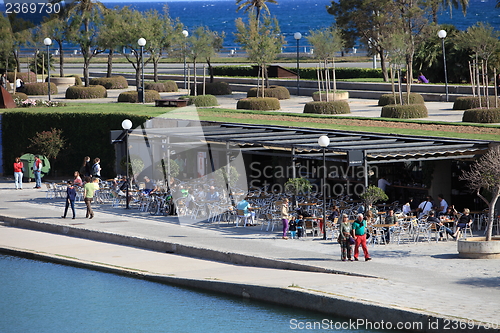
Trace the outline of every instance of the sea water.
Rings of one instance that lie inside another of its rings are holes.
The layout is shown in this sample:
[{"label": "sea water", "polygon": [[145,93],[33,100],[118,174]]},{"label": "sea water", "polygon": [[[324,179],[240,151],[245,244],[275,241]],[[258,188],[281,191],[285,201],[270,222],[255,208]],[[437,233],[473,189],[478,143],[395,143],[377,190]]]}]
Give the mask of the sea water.
[{"label": "sea water", "polygon": [[322,323],[324,331],[361,332],[385,332],[381,330],[372,331],[359,329],[335,330],[335,323],[347,323],[348,319],[333,318],[323,314],[213,293],[208,293],[100,272],[4,255],[0,255],[0,333],[10,333],[121,332],[206,332],[270,332],[319,331],[308,329],[298,329],[316,323]]}]

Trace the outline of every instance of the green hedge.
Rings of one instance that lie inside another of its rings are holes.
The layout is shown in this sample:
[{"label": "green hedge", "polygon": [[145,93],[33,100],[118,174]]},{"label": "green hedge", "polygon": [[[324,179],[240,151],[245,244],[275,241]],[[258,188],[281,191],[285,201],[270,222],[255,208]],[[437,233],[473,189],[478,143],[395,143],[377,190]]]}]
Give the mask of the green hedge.
[{"label": "green hedge", "polygon": [[[232,91],[228,83],[226,82],[214,82],[212,83],[206,83],[205,86],[205,94],[214,95],[231,95]],[[197,94],[199,95],[203,94],[203,84],[197,84]],[[191,89],[191,95],[194,95],[194,86],[192,86]]]},{"label": "green hedge", "polygon": [[[139,103],[138,92],[136,91],[125,91],[127,92],[122,92],[118,97],[118,102]],[[155,90],[145,90],[144,99],[146,104],[147,103],[151,103],[158,99],[161,99],[159,92]]]},{"label": "green hedge", "polygon": [[103,98],[107,98],[107,90],[103,86],[99,85],[92,86],[86,87],[82,86],[78,86],[71,86],[66,90],[65,99],[86,99]]},{"label": "green hedge", "polygon": [[276,98],[265,97],[263,98],[251,97],[253,98],[248,98],[242,99],[237,102],[237,109],[254,110],[280,110],[280,101]]},{"label": "green hedge", "polygon": [[189,102],[188,100],[188,105],[193,105],[193,104],[198,107],[204,107],[215,106],[219,105],[216,97],[212,95],[201,95],[199,96],[188,96]]},{"label": "green hedge", "polygon": [[[17,72],[16,74],[16,78],[18,78],[22,79],[24,83],[36,83],[37,81],[37,77],[35,73],[30,71],[31,72]],[[7,78],[12,84],[14,81],[14,72],[8,72],[7,74]]]},{"label": "green hedge", "polygon": [[125,77],[121,76],[110,76],[112,77],[107,77],[91,78],[89,81],[90,85],[100,85],[106,88],[107,89],[124,89],[128,88],[128,83]]},{"label": "green hedge", "polygon": [[[378,102],[378,106],[392,105],[396,104],[400,104],[400,98],[399,93],[396,93],[396,98],[393,97],[395,96],[391,93],[392,94],[387,94],[381,95]],[[421,94],[415,93],[410,93],[410,104],[424,104],[425,102]],[[403,92],[403,104],[407,104],[408,98],[406,92]]]},{"label": "green hedge", "polygon": [[[288,89],[284,87],[280,86],[270,86],[269,88],[265,88],[264,91],[264,97],[270,97],[280,99],[278,100],[290,99],[290,93]],[[247,98],[254,97],[261,97],[262,91],[257,89],[258,88],[251,88],[247,93]]]},{"label": "green hedge", "polygon": [[500,123],[500,108],[492,108],[488,109],[473,109],[465,111],[462,118],[462,122],[479,123]]},{"label": "green hedge", "polygon": [[323,114],[347,114],[351,113],[350,111],[350,107],[347,101],[343,100],[337,101],[315,101],[306,103],[304,107],[304,113]]},{"label": "green hedge", "polygon": [[82,86],[83,84],[81,77],[78,75],[74,74],[72,75],[68,75],[68,77],[75,77],[75,85],[78,86]]},{"label": "green hedge", "polygon": [[145,89],[148,90],[154,90],[160,92],[176,92],[178,91],[178,87],[176,82],[172,80],[165,80],[167,81],[151,82],[146,82],[145,85]]},{"label": "green hedge", "polygon": [[[23,92],[28,95],[48,95],[48,83],[42,82],[39,82],[35,83],[26,83],[23,88]],[[51,94],[57,94],[58,92],[57,87],[54,83],[50,83],[50,88]]]},{"label": "green hedge", "polygon": [[[72,176],[74,171],[80,169],[84,156],[97,157],[101,158],[102,176],[106,178],[113,178],[115,174],[115,146],[110,143],[110,130],[117,130],[122,131],[121,122],[127,118],[131,120],[135,128],[150,118],[146,116],[139,116],[128,113],[120,113],[110,114],[78,112],[54,112],[46,113],[13,109],[3,113],[2,120],[4,167],[5,174],[13,174],[13,159],[26,153],[39,153],[26,148],[31,145],[30,138],[34,137],[37,132],[49,131],[53,128],[62,130],[62,137],[67,141],[65,147],[60,153],[54,166],[59,176]],[[91,104],[82,107],[82,111],[93,108]]]},{"label": "green hedge", "polygon": [[388,118],[408,119],[413,118],[423,118],[428,117],[428,112],[425,104],[411,104],[409,105],[387,105],[382,107],[381,117]]},{"label": "green hedge", "polygon": [[[471,96],[472,97],[458,97],[455,101],[453,106],[453,110],[464,110],[475,109],[480,107],[479,102],[479,97],[475,97]],[[481,96],[481,107],[486,107],[487,105],[487,100],[485,96]],[[491,107],[495,107],[495,97],[493,96],[489,96],[490,106]],[[500,104],[500,98],[499,100],[499,106]]]},{"label": "green hedge", "polygon": [[17,93],[11,94],[13,99],[25,100],[29,98],[28,97],[25,93],[19,92],[15,92]]},{"label": "green hedge", "polygon": [[[366,78],[383,78],[383,73],[381,69],[359,68],[344,68],[340,67],[335,69],[336,78],[339,79]],[[255,76],[255,71],[252,66],[245,65],[243,66],[216,66],[212,67],[214,76],[242,76],[251,77]],[[317,80],[317,68],[300,68],[300,77],[303,79],[308,79]],[[295,72],[297,68],[293,67],[289,67],[288,69]]]}]

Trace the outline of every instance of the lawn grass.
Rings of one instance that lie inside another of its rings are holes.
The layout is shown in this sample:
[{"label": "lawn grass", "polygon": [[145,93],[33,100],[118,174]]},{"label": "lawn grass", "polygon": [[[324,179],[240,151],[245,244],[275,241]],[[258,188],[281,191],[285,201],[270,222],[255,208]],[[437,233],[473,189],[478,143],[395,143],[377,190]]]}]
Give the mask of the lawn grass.
[{"label": "lawn grass", "polygon": [[[205,121],[228,122],[254,124],[333,129],[378,133],[445,137],[498,141],[500,136],[492,134],[463,133],[459,132],[396,128],[392,127],[390,123],[397,123],[430,124],[446,126],[460,126],[480,128],[498,128],[498,126],[485,124],[471,124],[418,120],[409,120],[378,118],[355,117],[291,113],[263,111],[240,110],[217,108],[160,108],[150,104],[110,103],[68,103],[67,106],[50,108],[20,108],[11,111],[23,111],[47,113],[52,112],[76,112],[99,113],[126,113],[144,116],[186,119],[197,119]],[[382,127],[338,124],[330,122],[336,119],[345,119],[365,121],[369,120],[386,122],[387,126]],[[323,118],[325,122],[317,122]],[[7,110],[3,112],[12,112]]]}]

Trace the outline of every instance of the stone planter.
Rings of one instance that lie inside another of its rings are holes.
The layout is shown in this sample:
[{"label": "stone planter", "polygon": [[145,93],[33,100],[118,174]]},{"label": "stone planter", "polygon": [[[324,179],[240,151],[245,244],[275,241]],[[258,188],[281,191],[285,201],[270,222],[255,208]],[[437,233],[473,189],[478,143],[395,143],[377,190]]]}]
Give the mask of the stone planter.
[{"label": "stone planter", "polygon": [[458,251],[461,258],[478,259],[500,259],[500,236],[494,236],[491,241],[485,241],[485,237],[473,237],[465,239],[462,239],[457,242]]},{"label": "stone planter", "polygon": [[67,87],[75,85],[75,77],[51,77],[50,79],[51,83],[53,83],[58,87]]},{"label": "stone planter", "polygon": [[[341,100],[345,100],[349,99],[349,93],[347,92],[339,92],[335,93],[328,93],[328,101]],[[312,95],[314,101],[320,101],[320,96],[317,92]],[[322,101],[326,101],[326,93],[322,93],[321,95],[321,99]]]}]

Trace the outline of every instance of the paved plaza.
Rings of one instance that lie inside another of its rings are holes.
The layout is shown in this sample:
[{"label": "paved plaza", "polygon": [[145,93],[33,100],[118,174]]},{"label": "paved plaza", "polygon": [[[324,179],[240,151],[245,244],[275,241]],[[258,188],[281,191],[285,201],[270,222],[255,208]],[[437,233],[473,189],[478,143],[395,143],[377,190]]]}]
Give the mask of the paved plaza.
[{"label": "paved plaza", "polygon": [[458,257],[456,241],[406,243],[368,246],[373,261],[345,262],[340,261],[340,249],[336,241],[312,237],[299,240],[282,240],[280,230],[267,231],[259,226],[243,227],[226,222],[216,223],[201,222],[180,226],[174,217],[154,216],[136,209],[113,208],[110,204],[95,205],[95,218],[84,219],[85,209],[83,202],[77,202],[77,219],[61,219],[64,201],[60,198],[47,199],[45,190],[36,190],[26,182],[23,191],[14,189],[13,179],[5,179],[0,182],[0,222],[0,249],[8,253],[23,253],[33,257],[131,275],[172,284],[185,285],[325,312],[325,318],[332,314],[378,322],[402,323],[416,331],[466,331],[498,331],[499,318],[497,309],[500,297],[499,260],[462,259]]}]

